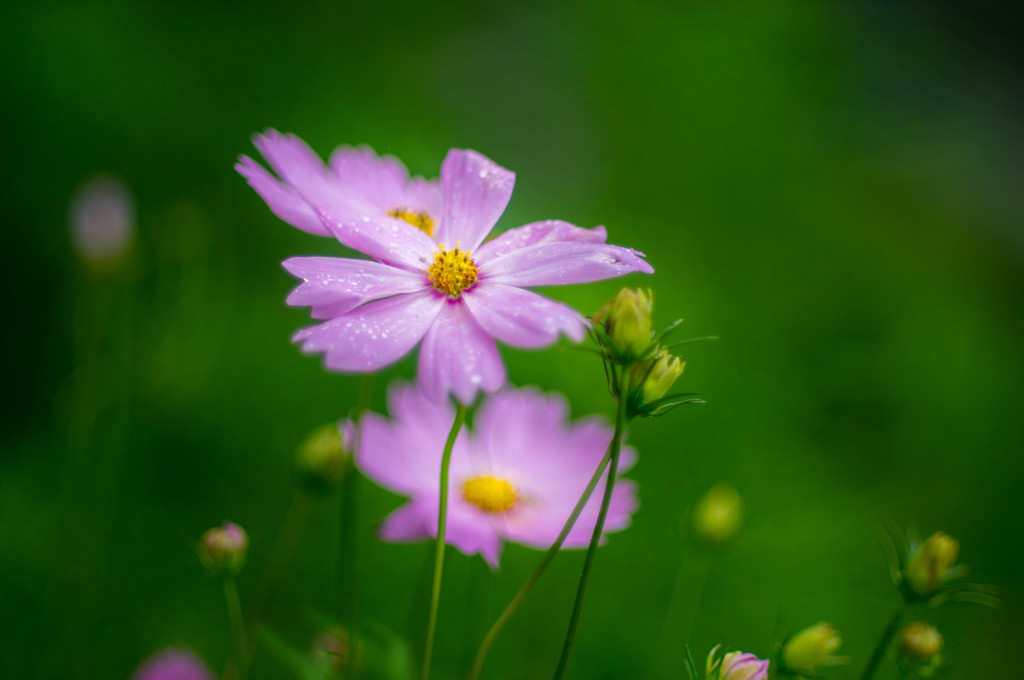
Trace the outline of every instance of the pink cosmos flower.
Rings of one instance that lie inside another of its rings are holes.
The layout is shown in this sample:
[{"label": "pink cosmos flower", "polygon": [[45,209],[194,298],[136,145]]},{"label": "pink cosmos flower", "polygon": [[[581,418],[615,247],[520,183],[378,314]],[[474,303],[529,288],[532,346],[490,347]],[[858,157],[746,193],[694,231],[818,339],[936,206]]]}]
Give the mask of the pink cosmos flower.
[{"label": "pink cosmos flower", "polygon": [[[497,567],[504,540],[545,550],[553,543],[605,453],[614,431],[599,418],[584,418],[569,424],[565,398],[531,389],[507,389],[490,396],[477,411],[473,431],[461,430],[451,457],[446,540],[465,554],[480,553],[493,569]],[[437,535],[439,497],[437,480],[441,457],[453,413],[451,402],[432,400],[412,386],[396,386],[389,391],[389,407],[393,421],[369,412],[363,416],[356,464],[373,481],[397,493],[411,497],[409,502],[390,515],[379,531],[383,540],[405,542],[433,538]],[[615,486],[604,531],[617,531],[628,527],[638,505],[635,482],[621,478]],[[605,481],[600,483],[563,544],[570,548],[587,547],[596,522]],[[619,470],[627,471],[636,460],[635,450],[623,446]]]},{"label": "pink cosmos flower", "polygon": [[132,680],[216,680],[215,676],[197,656],[190,650],[183,648],[168,648],[151,656],[140,665],[132,676]]},{"label": "pink cosmos flower", "polygon": [[527,287],[591,282],[635,272],[653,272],[640,252],[606,243],[605,228],[583,229],[561,221],[537,222],[513,229],[484,244],[485,239],[509,203],[515,175],[471,150],[450,150],[442,166],[440,182],[411,178],[401,162],[390,156],[378,157],[371,149],[342,147],[333,153],[327,167],[300,139],[271,130],[253,140],[278,177],[244,155],[236,167],[277,216],[308,233],[333,236],[344,245],[368,255],[373,261],[324,257],[294,257],[283,262],[285,269],[304,281],[287,298],[290,305],[312,307],[312,317],[326,322],[300,331],[293,337],[307,352],[324,354],[327,368],[344,372],[373,372],[400,359],[420,343],[419,380],[421,388],[436,399],[450,393],[463,403],[472,402],[479,390],[493,391],[504,385],[505,371],[494,339],[516,347],[539,348],[555,342],[561,333],[578,342],[584,337],[586,320],[572,308],[523,289]]}]

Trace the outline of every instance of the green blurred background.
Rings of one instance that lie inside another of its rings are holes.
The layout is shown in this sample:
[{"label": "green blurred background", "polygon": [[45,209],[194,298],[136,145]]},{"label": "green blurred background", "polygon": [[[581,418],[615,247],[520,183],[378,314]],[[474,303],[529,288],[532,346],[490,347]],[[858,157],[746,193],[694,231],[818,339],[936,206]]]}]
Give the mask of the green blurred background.
[{"label": "green blurred background", "polygon": [[[473,147],[519,174],[515,193],[499,229],[548,218],[608,227],[612,241],[645,251],[657,274],[546,292],[590,313],[625,284],[653,286],[659,323],[685,316],[685,336],[720,334],[720,342],[689,347],[684,385],[711,402],[632,426],[642,504],[632,528],[600,550],[569,676],[577,678],[683,678],[681,666],[650,660],[688,641],[699,657],[718,642],[765,656],[780,637],[819,620],[834,621],[854,662],[833,677],[855,678],[897,600],[873,531],[884,520],[956,536],[974,581],[999,585],[1005,605],[999,612],[957,603],[919,614],[945,633],[950,677],[1010,677],[1024,630],[1021,531],[1024,239],[1021,12],[1007,3],[733,1],[650,4],[304,3],[38,3],[0,10],[7,239],[2,269],[9,319],[2,356],[7,398],[0,427],[0,675],[6,678],[126,678],[140,660],[166,644],[188,645],[219,670],[229,641],[220,583],[204,574],[193,549],[203,530],[231,518],[251,533],[250,561],[239,582],[247,601],[295,490],[289,475],[294,447],[311,428],[343,416],[355,404],[359,378],[329,374],[288,341],[309,315],[282,302],[294,283],[278,263],[292,254],[341,254],[337,245],[280,223],[231,167],[254,133],[268,127],[299,134],[324,156],[340,143],[365,143],[398,156],[415,172],[434,177],[448,147]],[[418,658],[429,574],[428,545],[381,545],[372,527],[401,500],[365,481],[358,504],[358,615],[407,638]],[[538,559],[537,552],[511,545],[493,576],[481,559],[450,553],[434,676],[461,678],[483,633]],[[339,496],[318,505],[266,627],[301,650],[337,601]],[[583,554],[562,554],[494,649],[486,678],[546,678],[557,658]],[[129,262],[103,273],[81,263],[70,244],[67,211],[77,186],[98,172],[113,173],[131,187],[139,230]],[[596,359],[563,346],[538,353],[503,349],[512,382],[566,392],[576,415],[613,412]],[[678,524],[699,493],[726,479],[745,499],[748,523],[730,550],[709,563],[678,539]],[[661,630],[673,586],[678,602],[699,601],[692,630]],[[289,668],[263,646],[250,677],[291,678]],[[411,357],[379,376],[372,404],[381,411],[386,382],[414,375]]]}]

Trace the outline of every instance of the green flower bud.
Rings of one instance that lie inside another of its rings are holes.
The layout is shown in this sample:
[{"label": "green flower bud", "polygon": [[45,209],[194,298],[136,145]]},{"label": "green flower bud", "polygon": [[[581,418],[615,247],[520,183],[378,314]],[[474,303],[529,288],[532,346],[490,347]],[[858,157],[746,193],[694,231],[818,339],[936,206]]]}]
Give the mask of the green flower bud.
[{"label": "green flower bud", "polygon": [[624,359],[632,360],[643,355],[651,343],[651,316],[654,296],[650,290],[632,289],[622,289],[614,299],[604,305],[594,318],[595,323],[603,324],[612,349]]},{"label": "green flower bud", "polygon": [[643,385],[643,401],[648,404],[652,403],[663,397],[683,373],[686,363],[662,348],[654,358],[654,365]]},{"label": "green flower bud", "polygon": [[720,545],[726,543],[735,537],[741,527],[744,513],[742,499],[733,486],[725,483],[720,483],[713,487],[698,499],[693,511],[692,527],[697,538],[706,543],[713,545]]},{"label": "green flower bud", "polygon": [[205,567],[215,574],[225,570],[231,573],[238,573],[244,563],[248,547],[248,536],[242,528],[226,520],[221,527],[215,527],[206,531],[200,539],[199,550],[200,559]]},{"label": "green flower bud", "polygon": [[299,485],[312,493],[325,494],[340,484],[349,473],[352,466],[352,443],[354,439],[354,425],[347,420],[337,424],[329,424],[318,428],[311,432],[298,448],[296,463]]},{"label": "green flower bud", "polygon": [[947,573],[955,562],[958,555],[959,546],[958,542],[942,532],[936,532],[924,542],[916,552],[910,556],[904,572],[904,576],[911,589],[919,595],[927,595],[933,592],[947,580]]},{"label": "green flower bud", "polygon": [[819,666],[840,664],[847,662],[845,658],[832,656],[841,645],[841,637],[830,623],[821,622],[804,629],[793,636],[787,641],[782,650],[782,664],[789,670],[800,675],[813,675]]},{"label": "green flower bud", "polygon": [[943,645],[943,638],[935,627],[923,622],[913,622],[906,625],[901,632],[898,639],[898,646],[901,652],[910,660],[920,663],[926,663],[941,652]]}]

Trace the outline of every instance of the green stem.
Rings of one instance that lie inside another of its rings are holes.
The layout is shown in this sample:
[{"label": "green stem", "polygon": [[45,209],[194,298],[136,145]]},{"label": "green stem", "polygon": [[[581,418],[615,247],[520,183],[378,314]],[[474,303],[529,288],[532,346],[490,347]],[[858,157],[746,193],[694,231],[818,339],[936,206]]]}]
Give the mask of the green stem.
[{"label": "green stem", "polygon": [[584,491],[555,541],[549,548],[540,562],[488,632],[477,653],[470,676],[471,680],[478,680],[487,656],[496,639],[540,577],[557,554],[600,480],[611,458],[612,445],[611,443]]},{"label": "green stem", "polygon": [[861,680],[871,680],[875,673],[891,643],[906,607],[905,603],[893,614],[889,622],[883,632],[861,676]]},{"label": "green stem", "polygon": [[608,476],[597,520],[585,558],[569,625],[557,668],[553,677],[558,680],[564,675],[576,633],[592,565],[601,536],[611,500],[617,473],[622,441],[627,419],[626,414],[629,367],[624,366],[620,371],[618,395],[619,400],[615,427],[611,448]]},{"label": "green stem", "polygon": [[223,580],[224,594],[227,607],[233,647],[232,651],[229,655],[224,674],[226,679],[243,678],[243,662],[246,647],[245,638],[244,620],[234,574],[226,573]]},{"label": "green stem", "polygon": [[423,680],[428,680],[430,672],[432,649],[434,641],[441,589],[445,552],[445,542],[448,496],[450,458],[457,436],[464,422],[466,414],[466,406],[459,404],[443,452],[440,471],[439,510],[437,536],[435,543],[435,555],[431,599],[425,644],[423,669],[421,676]]}]

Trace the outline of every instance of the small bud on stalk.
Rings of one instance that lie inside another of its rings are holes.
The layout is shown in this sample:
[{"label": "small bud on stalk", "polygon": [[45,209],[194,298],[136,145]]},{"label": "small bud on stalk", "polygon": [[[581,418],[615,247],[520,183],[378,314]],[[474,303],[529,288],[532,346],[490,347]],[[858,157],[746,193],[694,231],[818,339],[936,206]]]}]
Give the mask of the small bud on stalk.
[{"label": "small bud on stalk", "polygon": [[692,530],[697,539],[711,546],[720,546],[735,538],[741,528],[744,512],[742,500],[735,488],[725,482],[714,486],[699,498],[693,510],[692,521]]},{"label": "small bud on stalk", "polygon": [[900,633],[898,640],[898,646],[901,652],[908,660],[918,663],[927,664],[942,651],[943,643],[943,638],[936,628],[924,622],[917,621],[907,624]]},{"label": "small bud on stalk", "polygon": [[821,622],[804,629],[793,636],[782,647],[782,665],[786,670],[799,675],[814,675],[819,667],[848,663],[849,658],[833,656],[841,645],[841,637],[830,623]]},{"label": "small bud on stalk", "polygon": [[959,546],[958,542],[942,532],[936,532],[923,543],[909,558],[904,574],[907,584],[916,595],[925,596],[934,592],[948,579],[950,570],[957,558]]},{"label": "small bud on stalk", "polygon": [[233,574],[239,571],[244,563],[248,547],[248,537],[245,531],[238,525],[225,521],[221,527],[215,527],[208,530],[204,533],[200,541],[199,552],[202,563],[209,570],[214,573],[225,571]]},{"label": "small bud on stalk", "polygon": [[325,494],[340,484],[351,471],[352,465],[354,433],[355,425],[350,421],[346,420],[336,424],[330,424],[317,428],[309,434],[299,447],[296,458],[298,482],[302,488],[312,493]]}]

